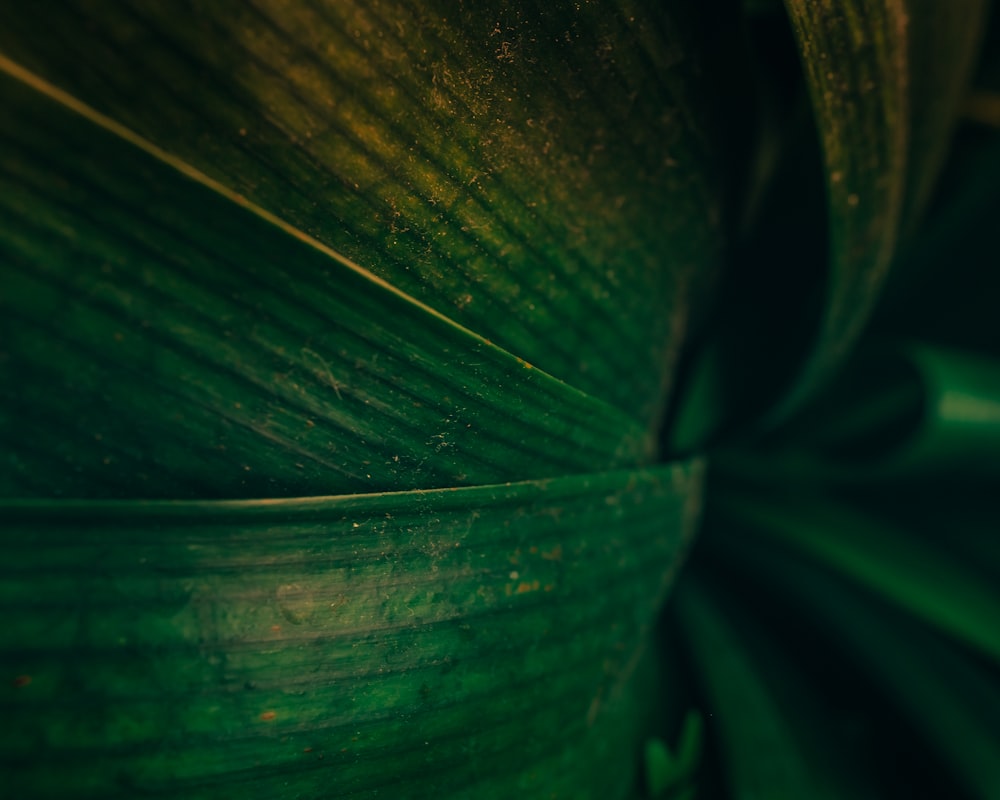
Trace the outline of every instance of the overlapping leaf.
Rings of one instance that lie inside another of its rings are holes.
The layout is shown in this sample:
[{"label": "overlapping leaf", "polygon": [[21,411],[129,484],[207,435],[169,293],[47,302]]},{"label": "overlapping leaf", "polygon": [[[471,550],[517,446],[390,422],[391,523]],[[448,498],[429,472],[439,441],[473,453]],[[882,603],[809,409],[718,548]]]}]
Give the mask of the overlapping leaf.
[{"label": "overlapping leaf", "polygon": [[[721,247],[721,138],[710,108],[704,20],[691,7],[569,4],[540,9],[481,4],[198,2],[182,5],[96,3],[25,5],[0,17],[0,161],[5,190],[0,196],[0,435],[8,447],[0,491],[8,496],[273,498],[236,502],[2,502],[6,631],[1,638],[4,784],[25,796],[288,797],[334,790],[340,796],[620,796],[634,777],[638,714],[632,673],[691,530],[699,481],[686,469],[601,473],[646,462],[675,361]],[[996,794],[996,683],[951,637],[997,658],[996,594],[968,554],[996,552],[966,533],[958,554],[847,512],[729,496],[732,527],[708,548],[809,610],[879,683],[970,794]],[[985,3],[788,2],[823,145],[831,246],[818,338],[798,383],[772,420],[799,406],[843,358],[868,317],[899,239],[927,203],[975,50]],[[850,770],[802,764],[809,715],[787,697],[786,664],[750,626],[735,626],[708,593],[680,597],[687,636],[735,795],[865,796]],[[934,399],[904,463],[925,468],[942,454],[994,468],[993,365],[919,349],[914,361]],[[834,424],[885,427],[888,403]],[[757,484],[789,470],[748,452]],[[725,413],[712,411],[689,441],[697,446]],[[376,492],[310,500],[274,500],[275,496]],[[687,771],[668,790],[690,791]],[[878,604],[877,593],[919,621]]]},{"label": "overlapping leaf", "polygon": [[0,123],[0,164],[4,177],[0,241],[3,408],[0,429],[10,454],[0,477],[0,493],[10,496],[266,497],[476,484],[590,471],[597,465],[633,465],[650,457],[650,435],[613,407],[577,391],[397,292],[309,238],[304,237],[190,169],[180,169],[154,147],[96,114],[33,78],[1,78],[7,111]]},{"label": "overlapping leaf", "polygon": [[285,501],[4,503],[3,577],[0,603],[9,622],[0,638],[0,664],[7,679],[0,690],[5,725],[0,752],[6,790],[19,797],[301,797],[332,791],[337,797],[438,797],[452,795],[507,798],[521,794],[604,798],[620,796],[631,780],[638,743],[630,678],[691,533],[699,504],[697,468],[667,468],[489,487]]},{"label": "overlapping leaf", "polygon": [[[643,425],[655,423],[701,290],[712,277],[721,242],[718,121],[706,113],[711,88],[703,78],[702,32],[690,7],[654,8],[629,2],[598,6],[564,3],[529,9],[500,4],[319,2],[295,6],[267,2],[213,2],[169,7],[157,2],[26,5],[6,15],[0,28],[1,52],[418,299],[540,368],[622,408]],[[721,29],[732,30],[739,21],[733,16]]]},{"label": "overlapping leaf", "polygon": [[640,717],[633,674],[697,516],[699,476],[685,468],[606,473],[652,460],[656,425],[679,352],[722,245],[720,152],[701,51],[706,32],[691,9],[561,7],[524,13],[489,6],[238,3],[176,5],[92,3],[4,10],[0,26],[0,167],[5,190],[0,199],[0,434],[7,449],[0,482],[6,551],[1,604],[19,617],[0,641],[8,732],[0,749],[5,785],[21,796],[289,797],[331,791],[340,796],[621,796],[634,781]]}]

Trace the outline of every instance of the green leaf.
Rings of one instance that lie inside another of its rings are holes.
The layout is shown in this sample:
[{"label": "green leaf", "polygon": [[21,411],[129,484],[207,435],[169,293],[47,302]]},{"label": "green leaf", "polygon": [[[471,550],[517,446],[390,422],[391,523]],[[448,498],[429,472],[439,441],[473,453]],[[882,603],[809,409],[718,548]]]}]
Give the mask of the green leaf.
[{"label": "green leaf", "polygon": [[[895,478],[936,473],[943,480],[974,477],[981,480],[1000,475],[1000,363],[996,359],[948,349],[925,346],[898,347],[881,358],[873,354],[868,370],[888,373],[908,371],[907,377],[919,387],[917,424],[896,445],[877,450],[866,457],[851,457],[849,448],[842,467],[872,478]],[[881,414],[849,431],[850,439],[841,432],[841,447],[854,443],[854,451],[866,440],[876,439],[880,428],[889,427],[891,419]],[[881,402],[889,410],[894,404],[882,401],[885,391],[868,394],[862,381],[855,381],[857,396],[847,409],[858,412]]]},{"label": "green leaf", "polygon": [[823,149],[829,213],[830,262],[827,295],[817,346],[788,404],[798,404],[800,395],[845,355],[867,318],[893,255],[902,212],[909,140],[909,66],[907,42],[908,14],[904,0],[852,0],[845,3],[786,0],[786,6],[797,38]]},{"label": "green leaf", "polygon": [[[775,151],[782,153],[767,190],[766,210],[734,257],[745,266],[729,273],[722,312],[703,344],[680,391],[667,439],[671,453],[690,453],[742,431],[773,431],[828,387],[871,317],[903,234],[912,234],[940,171],[981,40],[987,2],[937,3],[920,0],[852,0],[848,2],[785,0],[811,100],[815,129],[803,123],[792,101],[786,101],[785,120],[761,139],[758,157],[765,164]],[[773,18],[757,23],[758,46],[770,52],[761,71],[765,106],[778,87],[794,90],[795,83],[782,59],[783,31]],[[827,221],[821,226],[813,176],[813,158],[821,158]],[[756,185],[749,200],[754,212],[765,187]],[[814,156],[808,139],[816,132],[823,152]],[[780,309],[780,315],[762,314],[761,308]],[[781,81],[768,72],[780,68]],[[935,304],[926,317],[938,315]]]},{"label": "green leaf", "polygon": [[818,481],[855,488],[867,484],[898,485],[907,480],[933,480],[939,485],[992,481],[1000,472],[1000,367],[998,358],[911,342],[906,344],[872,346],[843,372],[839,381],[761,449],[749,456],[747,452],[726,454],[720,462],[729,473],[759,481],[815,485]]},{"label": "green leaf", "polygon": [[701,714],[696,711],[691,711],[684,717],[675,756],[663,741],[657,738],[650,739],[645,745],[644,758],[648,796],[654,800],[666,800],[673,797],[679,800],[691,800],[695,797],[694,778],[701,757],[704,723]]},{"label": "green leaf", "polygon": [[770,548],[762,548],[755,537],[734,536],[722,547],[741,570],[755,575],[757,580],[782,592],[789,602],[805,607],[807,614],[840,641],[859,660],[950,767],[954,778],[973,797],[988,800],[1000,793],[1000,693],[995,678],[948,643],[931,636],[926,629],[868,597],[852,590],[825,570]]},{"label": "green leaf", "polygon": [[829,214],[830,262],[823,316],[812,355],[777,417],[796,406],[843,361],[869,318],[895,252],[901,226],[912,223],[924,205],[940,169],[964,88],[968,81],[985,14],[985,2],[941,4],[919,0],[852,0],[848,2],[785,0],[797,39],[823,147]]},{"label": "green leaf", "polygon": [[[843,574],[970,646],[974,647],[1000,664],[1000,595],[994,581],[981,577],[946,547],[945,541],[928,541],[876,519],[814,495],[796,500],[731,492],[714,500],[715,507],[726,517],[752,529],[764,541],[789,547]],[[742,535],[740,524],[722,528],[714,537],[720,544]]]},{"label": "green leaf", "polygon": [[[181,11],[156,2],[99,2],[83,4],[40,2],[5,15],[0,50],[21,65],[434,309],[579,389],[613,403],[648,428],[658,419],[682,343],[713,274],[721,245],[720,114],[715,113],[704,51],[720,20],[706,24],[693,2],[653,8],[625,0],[611,7],[561,2],[528,12],[496,1],[475,3],[337,2],[290,7],[278,1],[197,3]],[[739,18],[731,13],[720,29],[734,30]]]},{"label": "green leaf", "polygon": [[0,332],[5,356],[0,363],[0,435],[11,452],[0,475],[0,495],[102,497],[268,497],[492,483],[638,464],[649,459],[653,439],[625,415],[536,369],[380,281],[317,242],[45,83],[5,62],[0,84],[7,111],[0,120],[0,162],[5,188],[0,200],[5,222],[0,228]]},{"label": "green leaf", "polygon": [[[761,660],[762,642],[759,636],[753,636],[752,625],[738,624],[721,603],[718,594],[698,577],[687,572],[670,602],[688,645],[711,713],[706,723],[718,738],[729,789],[734,800],[758,798],[816,798],[864,796],[864,789],[856,789],[850,794],[839,791],[843,776],[824,768],[809,751],[801,727],[813,728],[814,723],[801,706],[790,704],[764,673]],[[763,662],[775,665],[773,652]]]},{"label": "green leaf", "polygon": [[4,502],[1,605],[7,622],[0,637],[0,703],[6,722],[0,745],[8,791],[16,797],[207,797],[393,796],[408,797],[621,796],[631,781],[639,740],[633,724],[641,698],[630,696],[630,679],[689,539],[698,505],[698,465],[472,488],[308,499],[199,502]]},{"label": "green leaf", "polygon": [[661,797],[671,786],[676,774],[676,765],[668,747],[662,740],[655,738],[647,741],[644,751],[644,761],[646,772],[646,782],[648,789],[648,796],[655,798]]}]

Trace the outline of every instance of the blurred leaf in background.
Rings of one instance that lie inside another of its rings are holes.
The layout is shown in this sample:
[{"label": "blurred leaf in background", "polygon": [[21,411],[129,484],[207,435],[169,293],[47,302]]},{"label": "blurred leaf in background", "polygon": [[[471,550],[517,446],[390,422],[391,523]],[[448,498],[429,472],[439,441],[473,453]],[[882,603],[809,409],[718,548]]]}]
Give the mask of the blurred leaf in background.
[{"label": "blurred leaf in background", "polygon": [[[863,337],[838,373],[808,399],[785,404],[780,424],[748,425],[715,450],[700,543],[669,612],[691,679],[704,702],[721,716],[741,698],[760,698],[756,713],[710,728],[708,760],[702,774],[723,776],[712,786],[723,796],[950,797],[1000,797],[1000,655],[996,485],[1000,459],[997,344],[995,260],[988,237],[1000,208],[999,131],[988,112],[996,98],[1000,30],[995,12],[988,26],[982,4],[911,4],[903,8],[910,33],[910,140],[898,242],[886,290]],[[712,655],[733,662],[729,671],[705,661]],[[773,729],[786,738],[765,739]]]},{"label": "blurred leaf in background", "polygon": [[977,797],[1000,797],[1000,562],[993,488],[1000,473],[1000,371],[990,225],[1000,207],[1000,26],[984,0],[800,2],[502,4],[493,2],[131,2],[39,2],[0,11],[0,467],[3,633],[0,642],[3,784],[19,797]]}]

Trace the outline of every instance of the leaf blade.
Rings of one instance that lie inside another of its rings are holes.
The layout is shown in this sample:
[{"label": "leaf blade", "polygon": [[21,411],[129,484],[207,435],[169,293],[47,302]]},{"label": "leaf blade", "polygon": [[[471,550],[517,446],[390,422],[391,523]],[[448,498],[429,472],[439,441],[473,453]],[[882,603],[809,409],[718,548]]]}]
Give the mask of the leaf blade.
[{"label": "leaf blade", "polygon": [[[0,658],[7,673],[31,677],[19,686],[3,685],[0,704],[15,723],[2,735],[5,758],[22,759],[14,784],[24,796],[117,796],[142,789],[172,796],[211,797],[223,790],[247,797],[290,797],[321,788],[344,797],[404,789],[410,798],[472,791],[483,797],[509,797],[511,791],[564,791],[577,796],[614,797],[627,785],[640,732],[634,730],[627,683],[693,530],[700,482],[698,467],[679,466],[487,487],[345,497],[217,502],[3,502],[5,581],[0,605],[19,609],[18,623],[0,636]],[[533,717],[533,736],[524,737],[523,714]],[[605,573],[609,560],[619,566],[613,579]]]},{"label": "leaf blade", "polygon": [[622,3],[619,14],[567,8],[522,14],[496,7],[412,9],[408,4],[317,4],[288,13],[282,5],[268,3],[200,5],[179,16],[151,4],[23,9],[0,34],[0,46],[12,57],[406,291],[541,368],[625,409],[643,425],[654,425],[687,324],[688,305],[696,303],[719,252],[719,190],[704,139],[713,135],[698,108],[698,50],[676,52],[682,37],[675,16]]},{"label": "leaf blade", "polygon": [[893,256],[903,208],[910,130],[909,61],[907,47],[908,12],[904,0],[856,0],[846,3],[784,1],[797,38],[824,153],[830,234],[830,275],[824,312],[814,350],[783,408],[798,405],[811,387],[844,358],[871,312]]},{"label": "leaf blade", "polygon": [[4,226],[4,388],[3,436],[15,452],[4,475],[4,494],[58,493],[72,496],[249,497],[486,483],[644,461],[651,450],[650,438],[620,412],[565,385],[402,295],[207,186],[121,141],[116,130],[82,122],[76,112],[12,80],[3,91],[12,110],[3,121],[4,214],[17,224]]}]

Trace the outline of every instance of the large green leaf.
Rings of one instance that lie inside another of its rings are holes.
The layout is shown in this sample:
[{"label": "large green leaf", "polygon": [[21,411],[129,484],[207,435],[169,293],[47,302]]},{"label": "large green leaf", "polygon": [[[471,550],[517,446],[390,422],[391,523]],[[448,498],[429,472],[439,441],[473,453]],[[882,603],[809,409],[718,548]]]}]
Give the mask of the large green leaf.
[{"label": "large green leaf", "polygon": [[[730,144],[753,126],[742,100],[743,49],[730,45],[740,20],[730,5],[557,2],[544,8],[486,2],[198,0],[182,3],[44,0],[0,11],[0,442],[0,507],[0,602],[8,624],[0,637],[1,787],[15,797],[624,796],[635,786],[645,723],[659,715],[657,739],[646,740],[648,789],[679,798],[721,782],[736,796],[867,796],[879,781],[854,772],[862,740],[822,727],[846,722],[825,692],[842,662],[879,685],[926,746],[967,794],[992,797],[998,788],[995,667],[997,602],[991,512],[975,509],[923,521],[920,536],[828,502],[825,484],[891,443],[898,458],[856,470],[861,479],[939,474],[986,483],[996,466],[993,362],[919,347],[907,352],[909,380],[866,386],[814,430],[801,417],[756,448],[722,460],[705,567],[719,572],[681,592],[678,612],[704,706],[710,764],[718,744],[725,775],[693,774],[699,735],[667,733],[691,703],[672,652],[657,690],[647,693],[650,629],[691,537],[700,499],[698,467],[651,467],[658,417],[728,236],[726,183],[744,170]],[[746,385],[763,385],[741,421],[765,430],[804,405],[843,360],[867,320],[899,240],[927,205],[975,52],[986,2],[787,0],[823,152],[778,136],[768,145],[784,166],[760,169],[754,194],[787,192],[758,237],[804,278],[786,300],[782,269],[742,270],[759,292],[729,291],[746,312],[727,327]],[[749,400],[726,362],[691,393],[670,442],[697,451]],[[800,640],[785,613],[833,652],[817,697],[802,693]],[[806,172],[825,176],[826,224]],[[829,265],[795,242],[824,247],[829,226]],[[892,792],[923,788],[919,769]],[[781,216],[798,205],[816,228]]]},{"label": "large green leaf", "polygon": [[663,597],[680,563],[699,504],[698,467],[664,467],[653,470],[464,489],[307,499],[213,502],[4,502],[1,605],[8,621],[0,638],[4,727],[0,749],[7,791],[17,797],[211,797],[390,796],[403,797],[623,796],[632,779],[639,745],[630,680]]},{"label": "large green leaf", "polygon": [[0,604],[18,619],[1,638],[4,786],[20,797],[471,796],[624,796],[634,785],[643,714],[638,673],[653,622],[685,549],[699,505],[698,470],[681,466],[617,473],[653,461],[657,422],[684,342],[723,245],[721,130],[705,52],[715,35],[692,3],[670,9],[563,7],[522,14],[499,7],[252,3],[163,4],[90,2],[5,10],[0,28],[0,216],[0,437],[7,448],[0,478],[3,568]]},{"label": "large green leaf", "polygon": [[654,8],[627,0],[609,5],[562,3],[531,9],[510,8],[501,3],[325,2],[293,6],[273,0],[195,3],[182,9],[156,2],[41,2],[6,13],[0,31],[0,52],[438,311],[552,374],[625,410],[645,426],[656,422],[695,304],[712,276],[721,244],[719,119],[706,112],[714,103],[705,58],[707,31],[735,29],[738,17],[708,26],[692,2]]},{"label": "large green leaf", "polygon": [[0,435],[11,450],[0,476],[0,494],[11,496],[265,497],[476,484],[564,474],[638,463],[650,457],[652,438],[621,412],[551,377],[397,291],[326,248],[52,87],[6,63],[0,86],[6,105],[0,124],[0,168],[3,172],[0,319],[4,356],[0,364]]}]

